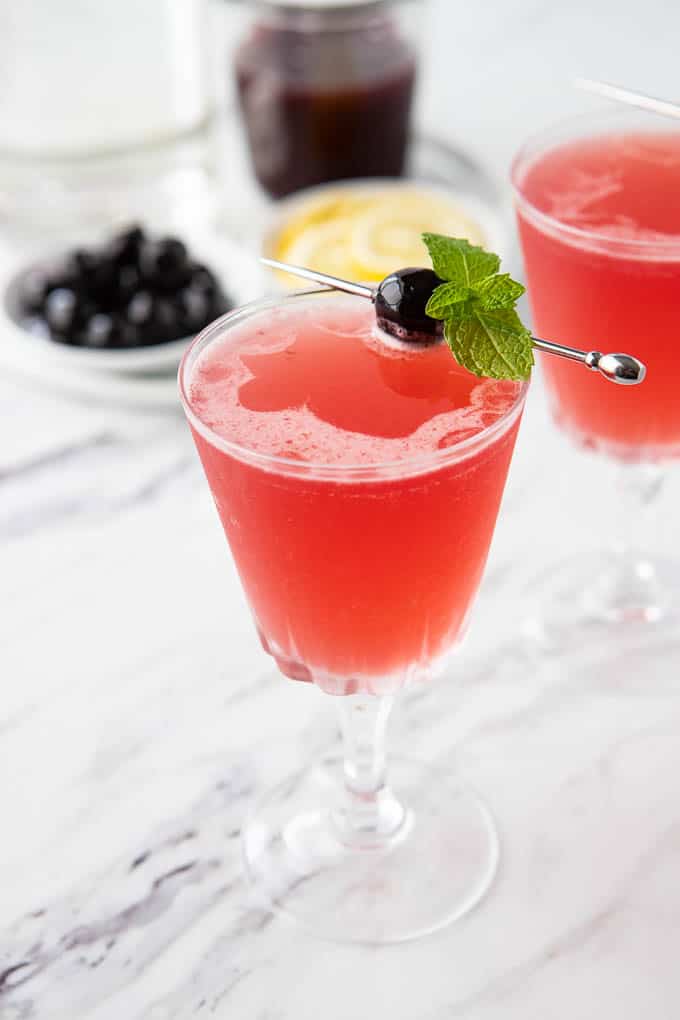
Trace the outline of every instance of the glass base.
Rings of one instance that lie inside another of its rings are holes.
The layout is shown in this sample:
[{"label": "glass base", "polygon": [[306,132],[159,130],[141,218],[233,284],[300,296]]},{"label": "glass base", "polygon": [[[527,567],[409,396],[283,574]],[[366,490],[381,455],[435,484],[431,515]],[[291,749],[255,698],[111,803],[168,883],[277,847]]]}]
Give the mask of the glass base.
[{"label": "glass base", "polygon": [[490,886],[498,867],[499,845],[494,821],[486,805],[470,790],[455,787],[442,774],[418,762],[396,757],[390,760],[390,789],[406,809],[397,831],[377,846],[346,839],[342,825],[343,768],[340,757],[323,760],[270,791],[257,805],[244,830],[243,841],[247,872],[269,907],[292,918],[316,935],[338,941],[372,944],[396,943],[426,935],[460,918],[478,904]]},{"label": "glass base", "polygon": [[672,560],[657,561],[647,556],[635,556],[625,559],[593,551],[553,565],[530,581],[529,596],[533,606],[524,628],[527,637],[544,649],[558,652],[571,647],[582,638],[616,639],[624,630],[657,628],[662,631],[680,621],[680,563]]}]

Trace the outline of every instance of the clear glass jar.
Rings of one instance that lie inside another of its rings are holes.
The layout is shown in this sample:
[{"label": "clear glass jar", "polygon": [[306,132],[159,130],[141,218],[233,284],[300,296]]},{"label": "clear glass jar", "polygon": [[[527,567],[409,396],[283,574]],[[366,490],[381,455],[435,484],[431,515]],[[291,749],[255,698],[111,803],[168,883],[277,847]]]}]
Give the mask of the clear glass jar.
[{"label": "clear glass jar", "polygon": [[211,173],[211,133],[214,116],[213,88],[209,72],[207,0],[118,0],[112,4],[93,0],[30,0],[8,0],[0,6],[0,214],[6,221],[44,229],[110,221],[143,213],[153,218],[154,209],[172,214],[179,203],[196,200]]},{"label": "clear glass jar", "polygon": [[423,0],[330,0],[279,1],[257,2],[249,6],[248,24],[234,59],[234,74],[254,172],[264,190],[276,198],[308,186],[339,179],[402,175],[405,165],[418,56],[418,24],[422,19]]}]

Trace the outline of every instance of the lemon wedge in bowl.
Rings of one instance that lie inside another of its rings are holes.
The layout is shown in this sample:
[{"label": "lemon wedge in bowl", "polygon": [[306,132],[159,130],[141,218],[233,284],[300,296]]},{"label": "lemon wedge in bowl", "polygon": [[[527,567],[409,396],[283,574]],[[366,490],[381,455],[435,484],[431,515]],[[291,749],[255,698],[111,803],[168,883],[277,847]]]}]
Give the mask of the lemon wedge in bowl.
[{"label": "lemon wedge in bowl", "polygon": [[[428,265],[429,259],[420,235],[427,231],[467,238],[472,244],[483,245],[490,241],[480,219],[465,201],[424,184],[386,181],[371,183],[362,181],[311,189],[279,204],[278,221],[265,240],[265,253],[281,261],[304,266],[339,277],[367,282],[378,282],[392,271],[408,266]],[[286,278],[286,283],[293,283],[291,276]]]},{"label": "lemon wedge in bowl", "polygon": [[360,278],[380,281],[389,273],[404,266],[427,264],[429,260],[421,236],[423,232],[434,232],[468,239],[472,244],[483,245],[486,239],[481,226],[465,211],[448,200],[435,198],[426,194],[405,189],[367,203],[350,230],[350,246],[353,260],[360,268]]},{"label": "lemon wedge in bowl", "polygon": [[[311,223],[293,237],[289,245],[282,249],[278,249],[275,257],[290,264],[312,268],[337,276],[352,279],[362,279],[359,265],[348,259],[346,226],[340,219],[330,219],[326,222]],[[281,254],[281,250],[285,250],[285,255]]]}]

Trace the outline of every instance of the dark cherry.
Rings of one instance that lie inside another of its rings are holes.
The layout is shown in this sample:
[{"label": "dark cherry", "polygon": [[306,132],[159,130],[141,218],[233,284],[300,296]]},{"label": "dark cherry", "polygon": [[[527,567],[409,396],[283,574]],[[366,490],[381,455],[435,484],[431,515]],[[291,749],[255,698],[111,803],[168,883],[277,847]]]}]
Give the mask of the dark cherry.
[{"label": "dark cherry", "polygon": [[130,263],[126,265],[122,265],[117,274],[117,300],[119,304],[124,304],[135,296],[138,291],[140,283],[140,276],[138,268]]},{"label": "dark cherry", "polygon": [[142,278],[156,289],[170,291],[182,286],[187,282],[191,268],[187,256],[187,249],[183,242],[177,239],[169,237],[156,241],[147,241],[140,247],[139,266]]},{"label": "dark cherry", "polygon": [[58,286],[48,294],[45,300],[44,309],[45,319],[51,331],[55,333],[65,335],[69,333],[75,322],[77,310],[77,294],[72,290]]},{"label": "dark cherry", "polygon": [[140,249],[147,237],[140,226],[135,225],[121,232],[105,245],[103,251],[104,255],[113,261],[119,266],[136,266],[138,262]]},{"label": "dark cherry", "polygon": [[375,308],[378,325],[389,334],[403,340],[418,343],[430,343],[442,333],[442,324],[426,314],[425,309],[428,301],[433,292],[443,281],[430,269],[409,267],[395,272],[386,277],[378,286],[375,299]]},{"label": "dark cherry", "polygon": [[138,327],[143,326],[149,323],[152,317],[154,309],[153,296],[149,291],[143,290],[139,290],[131,299],[126,309],[126,317],[128,322]]},{"label": "dark cherry", "polygon": [[91,318],[101,310],[97,302],[82,294],[79,294],[75,312],[75,321],[76,331],[84,329]]},{"label": "dark cherry", "polygon": [[76,269],[70,258],[59,264],[55,265],[51,270],[48,282],[48,292],[56,288],[65,288],[80,293],[85,287],[84,281],[82,276],[80,270]]},{"label": "dark cherry", "polygon": [[86,324],[82,336],[82,342],[85,346],[95,348],[107,348],[113,346],[118,339],[116,324],[112,316],[99,312],[92,316]]},{"label": "dark cherry", "polygon": [[101,303],[109,304],[116,300],[118,276],[116,265],[104,255],[94,251],[76,250],[67,261],[61,274],[61,285],[69,285],[74,289],[95,298]]},{"label": "dark cherry", "polygon": [[181,322],[188,332],[200,329],[209,321],[212,301],[210,295],[192,284],[180,291],[177,298]]},{"label": "dark cherry", "polygon": [[146,344],[146,339],[144,330],[123,318],[119,318],[117,322],[118,346],[125,348],[137,347]]},{"label": "dark cherry", "polygon": [[170,299],[161,297],[155,301],[153,316],[148,331],[148,343],[154,343],[176,339],[182,336],[183,331],[179,319],[179,311]]},{"label": "dark cherry", "polygon": [[55,274],[54,284],[89,291],[93,289],[93,284],[100,290],[101,278],[101,259],[97,252],[81,249],[74,249],[66,258]]}]

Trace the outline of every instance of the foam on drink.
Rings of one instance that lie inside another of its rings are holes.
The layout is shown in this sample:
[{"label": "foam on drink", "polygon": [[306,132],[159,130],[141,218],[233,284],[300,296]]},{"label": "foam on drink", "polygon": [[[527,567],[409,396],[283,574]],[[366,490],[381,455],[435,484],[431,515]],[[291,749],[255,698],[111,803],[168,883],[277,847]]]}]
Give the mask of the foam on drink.
[{"label": "foam on drink", "polygon": [[403,461],[470,438],[505,414],[518,397],[519,383],[477,379],[457,364],[444,344],[413,348],[405,345],[387,345],[375,331],[373,307],[335,296],[305,309],[280,308],[234,328],[221,343],[212,344],[196,362],[190,385],[192,406],[202,421],[227,440],[254,452],[331,465],[360,465]]}]

